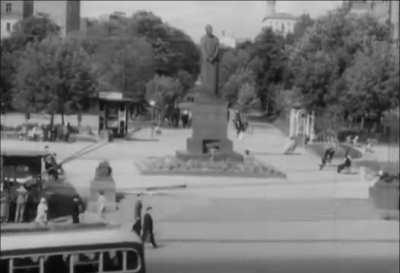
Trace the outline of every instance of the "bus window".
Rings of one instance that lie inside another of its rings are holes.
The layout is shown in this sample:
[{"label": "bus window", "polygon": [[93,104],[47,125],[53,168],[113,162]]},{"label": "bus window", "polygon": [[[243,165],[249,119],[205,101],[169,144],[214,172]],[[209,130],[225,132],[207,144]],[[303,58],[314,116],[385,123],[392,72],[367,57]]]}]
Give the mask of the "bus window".
[{"label": "bus window", "polygon": [[14,258],[13,261],[13,269],[14,267],[13,273],[39,273],[40,271],[40,261],[39,257],[27,257],[23,258]]},{"label": "bus window", "polygon": [[0,272],[7,273],[9,272],[9,259],[1,259],[0,262]]},{"label": "bus window", "polygon": [[47,258],[44,263],[44,273],[55,273],[53,272],[62,273],[69,273],[69,256],[63,257],[63,255],[54,255],[47,257]]},{"label": "bus window", "polygon": [[112,271],[116,271],[123,270],[123,256],[122,251],[108,251],[103,254],[103,271],[108,272]]},{"label": "bus window", "polygon": [[139,256],[138,256],[137,252],[133,251],[127,251],[127,269],[129,270],[133,270],[138,269],[138,268],[140,264],[139,260]]},{"label": "bus window", "polygon": [[99,268],[99,253],[84,253],[86,254],[81,253],[81,254],[74,255],[73,260],[74,258],[74,272],[77,273],[91,273],[98,272]]}]

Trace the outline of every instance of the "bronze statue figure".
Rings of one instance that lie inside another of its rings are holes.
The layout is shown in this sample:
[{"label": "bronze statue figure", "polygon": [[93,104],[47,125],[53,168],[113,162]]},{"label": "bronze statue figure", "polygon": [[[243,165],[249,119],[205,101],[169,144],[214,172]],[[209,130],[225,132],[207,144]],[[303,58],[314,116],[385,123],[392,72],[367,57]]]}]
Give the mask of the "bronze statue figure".
[{"label": "bronze statue figure", "polygon": [[201,54],[202,58],[201,63],[201,77],[202,83],[206,90],[207,94],[218,96],[218,77],[219,55],[219,41],[217,37],[213,33],[212,26],[210,25],[205,26],[206,33],[201,39]]}]

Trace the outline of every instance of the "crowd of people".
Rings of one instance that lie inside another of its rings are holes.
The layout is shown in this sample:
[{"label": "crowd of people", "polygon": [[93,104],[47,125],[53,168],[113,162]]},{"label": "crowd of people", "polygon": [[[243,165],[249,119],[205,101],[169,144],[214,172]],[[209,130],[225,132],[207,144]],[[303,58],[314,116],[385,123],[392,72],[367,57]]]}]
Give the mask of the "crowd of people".
[{"label": "crowd of people", "polygon": [[66,124],[56,124],[52,126],[49,124],[35,124],[31,126],[27,124],[23,124],[18,132],[18,137],[20,140],[43,141],[48,141],[52,142],[61,141],[70,142],[70,137],[72,133],[76,133],[76,129],[71,126],[69,122]]}]

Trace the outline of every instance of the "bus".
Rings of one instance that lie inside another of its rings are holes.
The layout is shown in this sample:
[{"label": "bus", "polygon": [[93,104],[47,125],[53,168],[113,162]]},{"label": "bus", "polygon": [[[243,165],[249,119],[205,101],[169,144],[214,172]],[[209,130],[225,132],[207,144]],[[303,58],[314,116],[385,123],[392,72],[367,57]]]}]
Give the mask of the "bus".
[{"label": "bus", "polygon": [[2,228],[1,233],[1,243],[0,272],[5,273],[96,273],[98,272],[111,273],[140,273],[145,272],[144,249],[141,239],[137,234],[128,230],[124,230],[117,226],[109,226],[103,223],[101,227],[97,226],[84,226],[84,224],[79,224],[75,225],[69,225],[56,228],[36,228],[29,230],[9,230]]}]

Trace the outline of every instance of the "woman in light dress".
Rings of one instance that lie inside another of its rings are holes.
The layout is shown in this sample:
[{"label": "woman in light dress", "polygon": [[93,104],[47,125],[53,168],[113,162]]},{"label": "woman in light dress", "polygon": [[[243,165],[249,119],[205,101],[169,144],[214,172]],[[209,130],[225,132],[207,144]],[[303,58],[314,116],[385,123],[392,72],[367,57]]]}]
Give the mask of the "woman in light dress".
[{"label": "woman in light dress", "polygon": [[37,215],[35,219],[35,222],[40,225],[47,225],[48,219],[47,220],[48,206],[45,198],[41,198],[39,205],[37,207]]}]

